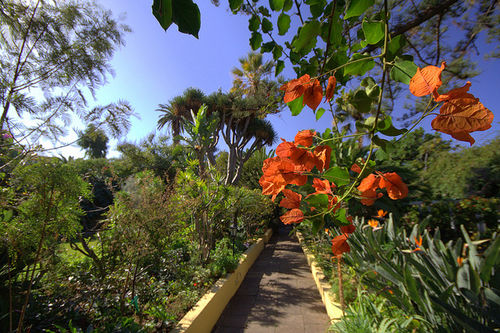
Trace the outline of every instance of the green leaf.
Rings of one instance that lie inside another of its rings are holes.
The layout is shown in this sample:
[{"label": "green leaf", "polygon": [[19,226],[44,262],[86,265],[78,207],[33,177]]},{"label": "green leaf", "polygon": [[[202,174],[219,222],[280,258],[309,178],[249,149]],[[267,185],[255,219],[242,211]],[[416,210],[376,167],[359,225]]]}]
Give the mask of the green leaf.
[{"label": "green leaf", "polygon": [[363,78],[363,79],[360,84],[361,86],[366,87],[371,87],[375,85],[377,85],[376,84],[375,80],[371,77],[368,76],[368,77]]},{"label": "green leaf", "polygon": [[406,44],[406,41],[403,35],[398,35],[390,40],[387,47],[387,52],[386,57],[387,55],[387,60],[390,61],[394,60],[395,57],[400,54],[403,48]]},{"label": "green leaf", "polygon": [[262,6],[261,5],[258,9],[259,13],[263,15],[263,16],[270,17],[271,15],[269,11],[266,7]]},{"label": "green leaf", "polygon": [[176,0],[172,2],[172,21],[177,24],[179,32],[190,34],[197,38],[201,25],[201,18],[200,11],[197,5],[191,0]]},{"label": "green leaf", "polygon": [[249,25],[248,27],[250,31],[255,32],[259,29],[260,23],[258,16],[252,15],[249,20]]},{"label": "green leaf", "polygon": [[229,4],[231,11],[235,12],[240,8],[243,3],[243,0],[229,0]]},{"label": "green leaf", "polygon": [[291,20],[290,16],[284,13],[281,13],[278,18],[277,25],[278,23],[278,34],[281,35],[285,35],[289,29],[290,27]]},{"label": "green leaf", "polygon": [[344,16],[344,20],[353,17],[362,15],[366,10],[374,4],[374,0],[351,0],[349,5]]},{"label": "green leaf", "polygon": [[305,24],[301,29],[299,33],[297,38],[293,41],[292,45],[295,52],[299,52],[303,50],[309,50],[313,48],[316,44],[317,40],[317,36],[319,35],[321,28],[319,21],[312,21]]},{"label": "green leaf", "polygon": [[381,133],[388,136],[398,136],[408,131],[405,129],[398,129],[393,126],[392,122],[392,118],[390,116],[386,116],[384,120],[378,122],[377,126],[377,130]]},{"label": "green leaf", "polygon": [[[349,62],[356,61],[353,63],[349,64],[345,67],[344,68],[344,75],[349,75],[347,74],[356,75],[363,75],[368,71],[372,69],[375,65],[375,64],[374,60],[369,57],[368,55],[363,55],[358,53],[354,53]],[[365,59],[367,60],[362,60]]]},{"label": "green leaf", "polygon": [[273,59],[276,60],[280,59],[282,55],[282,51],[280,46],[276,45],[273,50]]},{"label": "green leaf", "polygon": [[347,219],[347,212],[345,208],[341,208],[337,210],[335,214],[336,219],[339,223],[342,226],[349,225],[352,223],[348,220]]},{"label": "green leaf", "polygon": [[290,10],[293,6],[293,0],[285,0],[284,2],[283,11],[285,12]]},{"label": "green leaf", "polygon": [[258,50],[262,43],[262,36],[261,34],[257,32],[253,32],[250,39],[250,45],[253,51]]},{"label": "green leaf", "polygon": [[384,130],[382,130],[379,132],[387,136],[393,137],[398,136],[407,132],[407,129],[398,129],[391,125],[390,127]]},{"label": "green leaf", "polygon": [[322,177],[328,180],[338,186],[340,186],[345,185],[350,183],[350,176],[348,170],[344,167],[340,167],[336,166],[338,167],[333,167],[329,169],[324,173]]},{"label": "green leaf", "polygon": [[262,30],[264,33],[268,33],[268,32],[272,31],[273,27],[272,23],[268,19],[264,17],[262,20]]},{"label": "green leaf", "polygon": [[364,90],[358,90],[350,100],[350,102],[359,112],[364,113],[368,113],[371,111],[372,99],[368,96]]},{"label": "green leaf", "polygon": [[365,37],[365,39],[368,44],[376,44],[384,38],[384,22],[380,21],[373,22],[369,22],[364,20],[362,23],[362,27]]},{"label": "green leaf", "polygon": [[395,61],[390,73],[391,78],[396,81],[404,83],[409,85],[411,79],[415,74],[417,70],[418,66],[411,60],[402,59],[396,56]]},{"label": "green leaf", "polygon": [[319,231],[323,229],[324,225],[324,221],[323,216],[319,216],[311,220],[312,224],[312,228],[311,230],[313,234],[317,234]]},{"label": "green leaf", "polygon": [[315,19],[322,15],[324,12],[326,4],[326,0],[315,0],[311,1],[306,1],[307,5],[308,3],[310,7],[309,9],[313,19]]},{"label": "green leaf", "polygon": [[271,41],[270,42],[264,43],[262,44],[261,49],[261,53],[265,53],[270,52],[274,49],[275,45],[275,42]]},{"label": "green leaf", "polygon": [[172,0],[155,0],[153,1],[152,10],[153,14],[156,18],[160,24],[162,28],[166,31],[171,24],[172,22]]},{"label": "green leaf", "polygon": [[286,104],[289,106],[292,116],[296,116],[299,115],[304,107],[303,100],[303,96],[300,97]]},{"label": "green leaf", "polygon": [[285,65],[284,61],[280,60],[278,60],[276,64],[275,72],[275,76],[278,76],[284,69]]},{"label": "green leaf", "polygon": [[480,271],[480,275],[482,280],[487,283],[491,277],[491,272],[493,267],[496,263],[500,255],[500,237],[496,237],[494,241],[487,249],[484,253],[484,260],[481,264]]},{"label": "green leaf", "polygon": [[283,8],[285,1],[286,0],[269,0],[269,4],[271,9],[274,11],[281,11]]},{"label": "green leaf", "polygon": [[327,209],[329,204],[328,201],[328,195],[326,194],[313,194],[306,198],[305,200],[311,207],[315,207],[316,209],[320,210],[323,208]]},{"label": "green leaf", "polygon": [[316,120],[319,120],[325,112],[325,109],[323,108],[321,108],[317,110],[316,113]]},{"label": "green leaf", "polygon": [[374,100],[378,100],[381,90],[379,86],[377,85],[372,85],[374,86],[367,87],[365,91],[370,98]]},{"label": "green leaf", "polygon": [[372,140],[374,144],[375,143],[378,146],[385,152],[389,154],[390,153],[394,150],[394,146],[393,145],[390,141],[383,139],[382,139],[376,135],[375,135]]},{"label": "green leaf", "polygon": [[321,36],[324,41],[327,42],[328,38],[328,30],[330,27],[330,43],[333,47],[338,48],[336,47],[342,46],[341,45],[343,41],[342,31],[343,27],[340,21],[340,18],[336,17],[332,18],[334,20],[331,26],[329,21],[325,21],[322,26],[322,29]]}]

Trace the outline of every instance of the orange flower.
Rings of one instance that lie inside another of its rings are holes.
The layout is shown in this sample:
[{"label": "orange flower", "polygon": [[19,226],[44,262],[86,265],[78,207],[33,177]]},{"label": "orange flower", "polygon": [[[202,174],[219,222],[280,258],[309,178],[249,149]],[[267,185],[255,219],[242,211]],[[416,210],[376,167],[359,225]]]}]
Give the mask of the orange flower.
[{"label": "orange flower", "polygon": [[466,92],[470,84],[468,81],[468,85],[451,91],[446,95],[441,95],[437,98],[446,102],[440,107],[440,113],[431,123],[432,128],[443,133],[451,135],[455,139],[468,142],[472,145],[475,141],[469,133],[476,131],[483,131],[490,128],[494,118],[493,113],[482,104],[479,99]]},{"label": "orange flower", "polygon": [[309,106],[312,110],[316,110],[316,109],[319,105],[320,104],[323,97],[323,90],[320,84],[319,80],[315,79],[312,84],[307,85],[303,95],[304,96],[303,101],[304,105],[305,105]]},{"label": "orange flower", "polygon": [[463,262],[464,258],[462,257],[457,257],[457,264],[460,266],[464,265],[463,264]]},{"label": "orange flower", "polygon": [[282,207],[289,209],[299,208],[302,197],[302,195],[288,189],[283,189],[282,191],[285,197],[281,200],[280,205]]},{"label": "orange flower", "polygon": [[340,228],[342,233],[349,234],[353,233],[355,231],[356,227],[352,224],[345,226],[341,226]]},{"label": "orange flower", "polygon": [[381,178],[379,183],[380,188],[386,188],[387,193],[390,198],[394,200],[399,199],[405,198],[408,194],[408,188],[406,184],[402,181],[401,177],[394,172],[390,173],[384,173]]},{"label": "orange flower", "polygon": [[294,139],[294,143],[297,145],[301,145],[306,147],[310,147],[311,146],[313,142],[313,138],[316,134],[316,132],[311,130],[302,130],[304,131],[299,131],[296,135]]},{"label": "orange flower", "polygon": [[374,229],[378,227],[379,223],[378,221],[374,219],[370,219],[369,221],[368,219],[368,224]]},{"label": "orange flower", "polygon": [[418,68],[416,74],[411,78],[409,88],[411,93],[415,96],[420,97],[428,95],[433,94],[437,95],[437,89],[442,85],[441,77],[441,73],[446,67],[446,63],[442,61],[441,67],[432,66],[428,66],[422,69]]},{"label": "orange flower", "polygon": [[335,76],[330,76],[328,80],[327,89],[326,87],[325,97],[327,101],[330,101],[333,97],[336,84],[336,80]]},{"label": "orange flower", "polygon": [[294,79],[285,84],[280,87],[280,90],[285,91],[284,100],[285,103],[288,103],[302,96],[306,90],[306,86],[311,80],[310,75],[306,74],[301,77],[297,79]]},{"label": "orange flower", "polygon": [[313,193],[316,194],[332,194],[332,187],[335,188],[335,184],[331,183],[327,180],[322,180],[318,178],[314,178],[313,181],[313,188],[317,191]]},{"label": "orange flower", "polygon": [[376,217],[380,218],[384,218],[387,214],[388,213],[383,210],[381,209],[377,211],[377,215]]},{"label": "orange flower", "polygon": [[419,237],[417,240],[417,237],[414,238],[416,246],[416,248],[412,251],[414,252],[421,251],[422,241],[422,236],[417,236]]},{"label": "orange flower", "polygon": [[354,163],[351,167],[351,171],[352,171],[356,173],[361,173],[361,168],[358,164]]},{"label": "orange flower", "polygon": [[326,228],[325,231],[326,235],[327,234],[329,233],[329,229]]},{"label": "orange flower", "polygon": [[342,254],[346,252],[350,252],[350,247],[347,241],[348,236],[346,234],[342,234],[332,239],[332,253],[336,256],[342,255]]},{"label": "orange flower", "polygon": [[329,168],[332,148],[326,145],[322,145],[324,146],[318,146],[314,149],[313,153],[315,157],[315,165],[319,172],[323,172],[325,170]]},{"label": "orange flower", "polygon": [[289,211],[280,217],[281,221],[285,224],[299,223],[304,220],[304,216],[303,212],[299,209],[296,208]]},{"label": "orange flower", "polygon": [[290,160],[278,157],[274,157],[265,160],[262,170],[264,175],[260,178],[259,183],[263,189],[262,192],[265,195],[272,195],[272,199],[273,201],[280,192],[289,184],[294,184],[299,186],[307,184],[307,175],[300,175],[300,169],[295,166]]}]

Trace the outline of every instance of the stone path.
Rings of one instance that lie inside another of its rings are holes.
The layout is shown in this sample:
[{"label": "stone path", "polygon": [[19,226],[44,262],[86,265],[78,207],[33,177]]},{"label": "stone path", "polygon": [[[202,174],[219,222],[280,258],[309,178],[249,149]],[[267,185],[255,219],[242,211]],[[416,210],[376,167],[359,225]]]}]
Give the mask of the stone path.
[{"label": "stone path", "polygon": [[288,236],[290,229],[285,227],[278,232],[274,234],[259,257],[249,271],[237,292],[228,304],[212,332],[217,333],[228,332],[265,333],[270,332],[275,333],[284,332],[289,333],[302,332],[319,333],[326,332],[329,326],[329,319],[314,281],[305,257],[297,240]]}]

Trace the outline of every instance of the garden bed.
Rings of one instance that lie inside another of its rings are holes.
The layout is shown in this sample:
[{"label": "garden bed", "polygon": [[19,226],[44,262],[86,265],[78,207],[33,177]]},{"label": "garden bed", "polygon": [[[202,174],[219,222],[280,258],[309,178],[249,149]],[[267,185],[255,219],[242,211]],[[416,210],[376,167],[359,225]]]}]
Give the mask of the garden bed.
[{"label": "garden bed", "polygon": [[316,260],[313,253],[306,246],[304,238],[301,233],[297,231],[296,235],[299,242],[300,243],[309,265],[318,290],[321,296],[323,304],[324,304],[328,315],[332,323],[340,320],[343,315],[343,312],[340,304],[336,302],[336,295],[331,291],[332,287]]},{"label": "garden bed", "polygon": [[256,243],[251,246],[242,254],[242,258],[240,259],[238,268],[233,272],[226,275],[226,277],[220,278],[212,287],[197,303],[181,320],[172,331],[178,333],[183,332],[187,333],[192,332],[202,333],[203,332],[210,332],[228,303],[236,292],[246,275],[248,271],[260,254],[266,244],[269,240],[272,234],[272,229],[268,229],[262,238],[259,238]]}]

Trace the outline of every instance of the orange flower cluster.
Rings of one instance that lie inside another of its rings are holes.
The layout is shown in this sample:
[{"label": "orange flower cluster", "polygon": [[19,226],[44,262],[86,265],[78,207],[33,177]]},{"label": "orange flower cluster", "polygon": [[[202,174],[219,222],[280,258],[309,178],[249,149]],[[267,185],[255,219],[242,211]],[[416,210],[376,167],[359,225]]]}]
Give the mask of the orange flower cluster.
[{"label": "orange flower cluster", "polygon": [[332,252],[335,256],[339,257],[340,256],[344,253],[346,252],[350,252],[350,247],[348,243],[347,244],[347,240],[350,234],[351,234],[355,231],[355,227],[352,223],[352,217],[349,216],[348,219],[351,223],[352,224],[345,226],[340,227],[342,234],[332,239]]},{"label": "orange flower cluster", "polygon": [[[266,159],[262,169],[264,173],[259,182],[263,190],[263,195],[272,195],[273,202],[276,197],[288,184],[292,184],[300,186],[307,182],[307,176],[302,173],[311,171],[315,167],[321,172],[329,167],[331,152],[330,146],[318,146],[313,151],[306,149],[312,145],[313,138],[316,133],[315,131],[306,130],[298,132],[294,142],[288,142],[284,140],[276,149],[276,157]],[[305,148],[299,147],[304,146]]]},{"label": "orange flower cluster", "polygon": [[468,93],[471,83],[468,82],[462,87],[454,89],[444,94],[439,94],[437,90],[441,85],[441,73],[446,67],[446,63],[442,62],[441,67],[432,66],[428,66],[422,69],[418,68],[416,73],[412,78],[410,82],[410,92],[414,95],[418,97],[424,96],[432,94],[436,102],[444,102],[440,109],[440,114],[432,121],[431,126],[436,130],[449,135],[458,140],[468,142],[472,145],[475,141],[469,133],[476,131],[483,131],[490,128],[494,117],[493,113],[482,104],[479,99]]},{"label": "orange flower cluster", "polygon": [[[307,105],[314,110],[319,106],[323,97],[323,90],[318,79],[312,80],[308,74],[306,74],[301,77],[290,81],[280,87],[280,90],[285,91],[284,102],[288,103],[303,96],[303,105]],[[336,82],[335,76],[331,76],[328,80],[328,84],[326,89],[325,96],[328,101],[333,98]]]},{"label": "orange flower cluster", "polygon": [[385,188],[389,197],[394,200],[405,198],[408,193],[408,186],[402,181],[401,177],[394,172],[390,173],[384,173],[384,174],[377,172],[377,174],[371,174],[364,178],[357,188],[361,193],[361,203],[367,206],[372,206],[376,200],[384,195],[376,190]]}]

